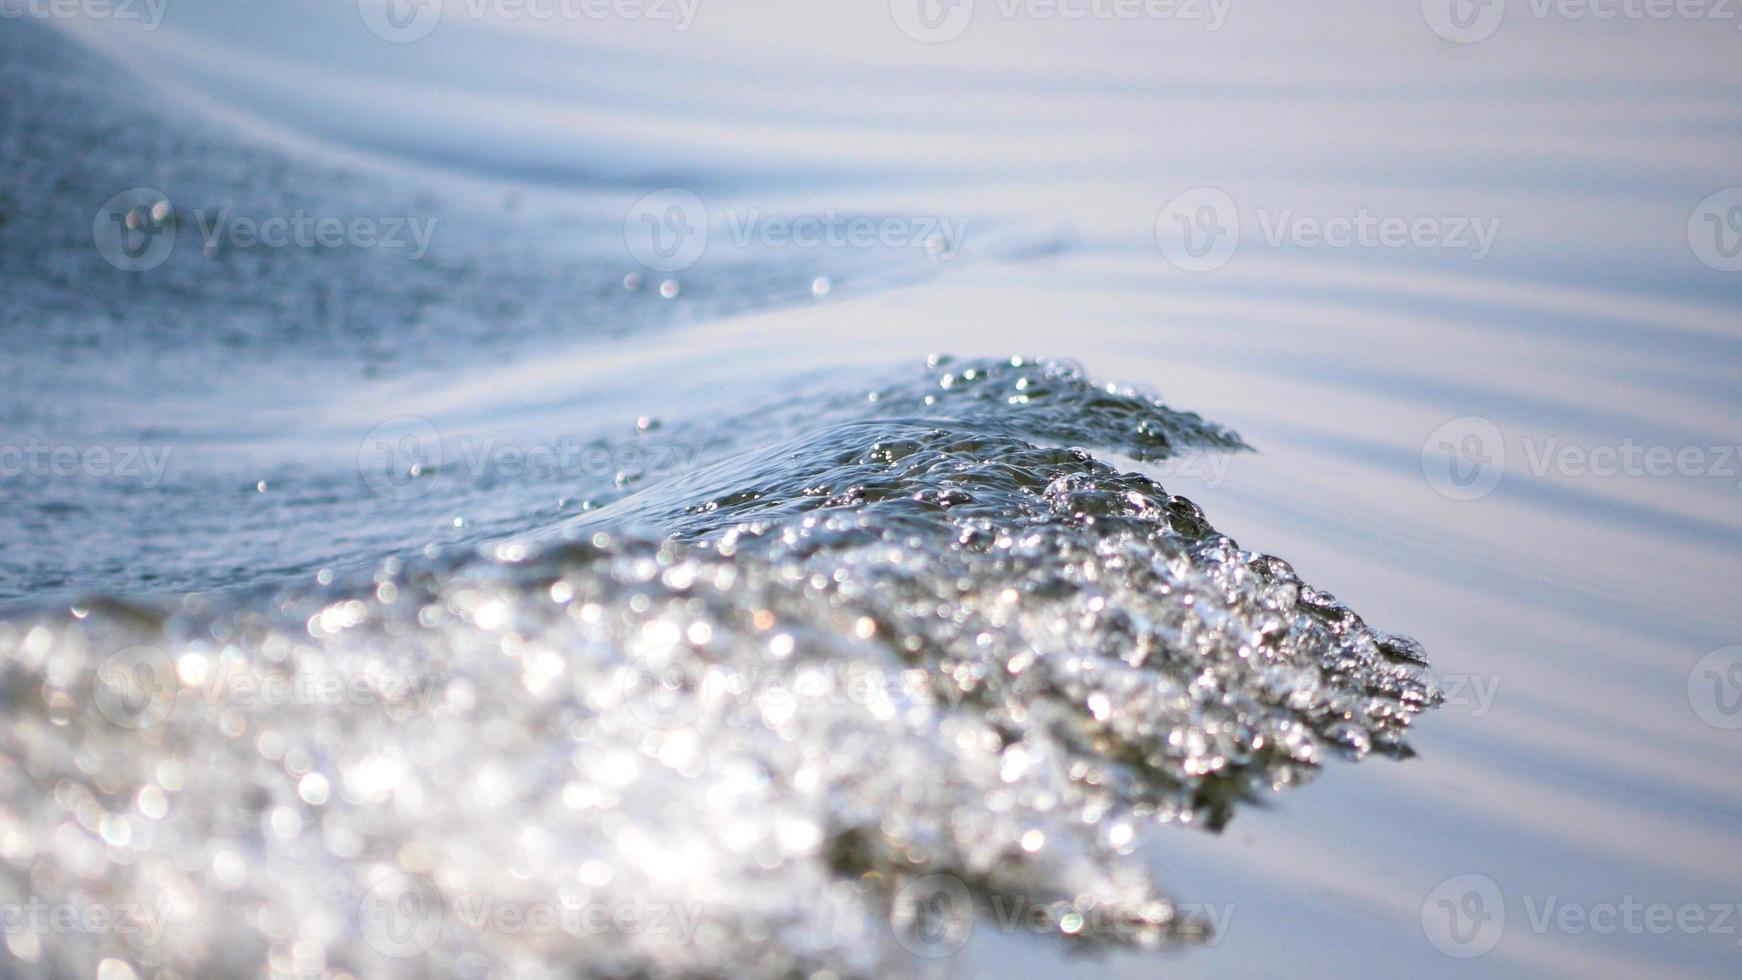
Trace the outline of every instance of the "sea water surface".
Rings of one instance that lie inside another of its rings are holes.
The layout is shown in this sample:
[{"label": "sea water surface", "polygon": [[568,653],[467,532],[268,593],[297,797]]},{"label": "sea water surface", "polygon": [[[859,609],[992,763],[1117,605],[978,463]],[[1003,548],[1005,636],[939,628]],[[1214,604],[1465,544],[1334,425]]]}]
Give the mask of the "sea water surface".
[{"label": "sea water surface", "polygon": [[[633,15],[532,17],[510,5],[358,3],[176,0],[165,6],[0,18],[0,236],[1,647],[0,882],[7,899],[163,909],[158,938],[7,929],[5,973],[62,975],[935,972],[1528,975],[1734,972],[1742,856],[1739,490],[1742,203],[1741,30],[1722,15],[1597,17],[1553,6],[1496,4],[1501,21],[1443,20],[1437,3],[1278,10],[1217,2],[1069,19],[1045,4],[677,3]],[[681,943],[651,927],[613,936],[476,926],[478,901],[694,915]],[[368,698],[245,701],[228,682],[302,676],[357,682]],[[341,244],[264,244],[241,229],[341,219]],[[1627,905],[1669,907],[1667,928]]]}]

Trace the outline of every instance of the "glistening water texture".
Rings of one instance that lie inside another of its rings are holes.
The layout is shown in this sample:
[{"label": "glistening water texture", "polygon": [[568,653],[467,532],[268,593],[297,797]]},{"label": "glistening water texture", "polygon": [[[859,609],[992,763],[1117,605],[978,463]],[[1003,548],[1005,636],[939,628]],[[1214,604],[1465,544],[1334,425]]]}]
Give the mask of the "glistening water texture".
[{"label": "glistening water texture", "polygon": [[[972,910],[1010,902],[1064,942],[1152,946],[1206,935],[1133,854],[1158,823],[1225,824],[1240,802],[1307,779],[1328,756],[1403,755],[1410,716],[1437,700],[1413,641],[1371,629],[1333,597],[1302,583],[1284,560],[1244,550],[1152,480],[1012,433],[1115,440],[1156,454],[1228,435],[1134,395],[1090,386],[1069,367],[1019,361],[941,366],[868,401],[869,415],[715,464],[672,488],[654,486],[531,542],[503,541],[482,557],[384,567],[349,587],[141,607],[101,603],[5,628],[7,867],[21,891],[161,915],[150,935],[11,942],[20,963],[52,973],[91,974],[106,957],[182,975],[283,966],[371,974],[502,970],[593,974],[887,972],[966,933]],[[641,909],[649,925],[605,946],[576,946],[569,931],[479,929],[474,917],[492,906]],[[878,420],[878,404],[933,411]],[[330,700],[312,694],[340,678],[357,679]]]},{"label": "glistening water texture", "polygon": [[[928,23],[906,2],[672,0],[601,18],[482,1],[398,6],[370,0],[37,5],[0,21],[0,627],[6,649],[0,850],[5,975],[163,976],[716,972],[1205,974],[1696,975],[1736,972],[1742,812],[1734,769],[1742,720],[1737,325],[1742,131],[1735,18],[1646,4],[1613,18],[1588,5],[1403,3],[950,4]],[[246,229],[337,218],[340,242],[266,245]],[[1366,627],[1320,588],[1433,652]],[[868,241],[776,229],[877,228]]]}]

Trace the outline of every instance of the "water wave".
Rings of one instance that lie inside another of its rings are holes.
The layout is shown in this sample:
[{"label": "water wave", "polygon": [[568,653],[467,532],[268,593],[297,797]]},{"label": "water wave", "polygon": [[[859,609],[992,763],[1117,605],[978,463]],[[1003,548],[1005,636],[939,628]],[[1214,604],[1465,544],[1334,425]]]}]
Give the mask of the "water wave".
[{"label": "water wave", "polygon": [[[1284,560],[1240,548],[1186,499],[1094,457],[1091,447],[1157,460],[1195,446],[1237,452],[1238,437],[1134,390],[1094,384],[1070,364],[1020,359],[960,362],[941,359],[869,393],[841,392],[808,432],[749,449],[582,515],[454,557],[381,563],[363,578],[143,606],[107,598],[1,625],[0,886],[9,901],[40,893],[158,916],[153,929],[78,938],[24,932],[8,937],[7,955],[21,972],[90,975],[104,958],[180,974],[340,969],[362,974],[572,975],[883,973],[957,947],[979,921],[1013,908],[1060,943],[1151,948],[1207,935],[1138,850],[1161,823],[1224,826],[1241,803],[1306,780],[1331,756],[1406,755],[1410,718],[1438,700],[1416,643],[1372,628],[1334,598],[1301,582]],[[512,908],[529,926],[507,930],[491,911]]]}]

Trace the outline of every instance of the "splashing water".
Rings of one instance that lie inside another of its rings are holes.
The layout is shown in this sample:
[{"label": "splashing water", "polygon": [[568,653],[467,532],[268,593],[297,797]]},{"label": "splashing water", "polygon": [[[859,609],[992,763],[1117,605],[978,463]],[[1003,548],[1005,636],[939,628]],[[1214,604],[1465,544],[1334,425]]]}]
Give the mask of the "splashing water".
[{"label": "splashing water", "polygon": [[0,898],[106,908],[139,927],[74,936],[25,930],[7,935],[8,972],[140,977],[333,970],[363,975],[881,974],[960,947],[974,927],[1014,911],[1061,943],[1153,947],[1202,939],[1208,928],[1176,904],[1138,851],[1166,823],[1223,826],[1240,803],[1306,780],[1328,756],[1403,755],[1410,717],[1438,700],[1414,642],[1373,630],[1332,597],[1301,583],[1284,560],[1244,550],[1147,476],[1116,470],[1073,443],[1159,460],[1192,446],[1236,450],[1237,437],[1133,390],[1094,385],[1070,364],[1019,359],[957,363],[941,358],[866,397],[840,393],[804,433],[749,449],[576,518],[493,542],[474,555],[380,565],[332,584],[185,599],[149,607],[104,600],[0,624]]}]

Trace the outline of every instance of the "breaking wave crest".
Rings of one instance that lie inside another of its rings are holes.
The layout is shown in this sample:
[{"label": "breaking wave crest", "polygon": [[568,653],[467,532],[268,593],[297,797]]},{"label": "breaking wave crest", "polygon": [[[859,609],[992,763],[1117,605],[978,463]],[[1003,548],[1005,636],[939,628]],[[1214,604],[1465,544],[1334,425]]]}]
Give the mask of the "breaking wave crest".
[{"label": "breaking wave crest", "polygon": [[[1017,359],[931,363],[873,391],[814,396],[808,424],[554,525],[528,528],[460,557],[394,560],[332,582],[139,606],[108,598],[0,623],[0,892],[135,909],[149,927],[71,940],[26,932],[8,936],[7,955],[23,972],[92,974],[102,956],[130,963],[139,976],[342,970],[361,975],[881,974],[956,948],[996,910],[1016,908],[1059,943],[1159,947],[1207,935],[1141,848],[1172,823],[1221,828],[1241,804],[1310,778],[1330,756],[1404,755],[1411,717],[1438,700],[1413,641],[1373,629],[1332,596],[1302,583],[1285,560],[1240,548],[1185,498],[1090,455],[1094,449],[1152,462],[1191,448],[1240,451],[1238,437],[1134,390],[1094,384],[1068,363]],[[763,439],[801,411],[761,413],[717,427]]]}]

